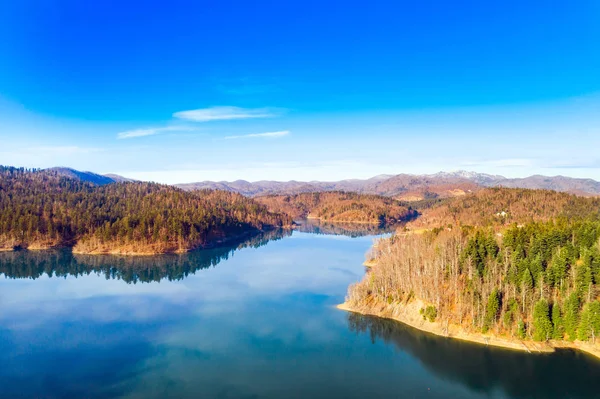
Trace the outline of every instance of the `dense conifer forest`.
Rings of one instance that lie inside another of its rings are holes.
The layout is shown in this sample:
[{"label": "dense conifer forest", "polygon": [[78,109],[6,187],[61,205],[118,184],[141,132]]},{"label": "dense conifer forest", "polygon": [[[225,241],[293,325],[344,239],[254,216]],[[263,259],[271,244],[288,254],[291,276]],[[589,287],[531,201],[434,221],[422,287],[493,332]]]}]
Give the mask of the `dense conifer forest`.
[{"label": "dense conifer forest", "polygon": [[374,195],[370,195],[347,192],[316,192],[291,195],[277,195],[258,197],[254,198],[259,202],[267,206],[271,211],[285,213],[297,218],[311,217],[331,222],[354,222],[369,223],[379,225],[387,225],[412,219],[418,215],[416,211],[402,202],[391,198]]},{"label": "dense conifer forest", "polygon": [[542,190],[492,189],[465,198],[435,205],[422,216],[430,222],[438,220],[439,225],[419,234],[407,232],[380,241],[372,252],[378,263],[363,280],[349,289],[348,304],[359,307],[372,302],[403,305],[417,297],[427,305],[421,309],[424,320],[458,325],[469,331],[503,335],[519,339],[596,342],[600,334],[600,206],[598,200]]},{"label": "dense conifer forest", "polygon": [[29,170],[20,168],[0,167],[0,248],[46,248],[58,246],[73,246],[75,252],[90,253],[104,253],[145,254],[173,252],[184,252],[195,248],[210,246],[236,236],[292,224],[291,218],[285,215],[269,212],[265,206],[241,195],[228,192],[208,190],[188,192],[169,186],[151,183],[134,182],[116,183],[100,186],[65,177],[51,171]]}]

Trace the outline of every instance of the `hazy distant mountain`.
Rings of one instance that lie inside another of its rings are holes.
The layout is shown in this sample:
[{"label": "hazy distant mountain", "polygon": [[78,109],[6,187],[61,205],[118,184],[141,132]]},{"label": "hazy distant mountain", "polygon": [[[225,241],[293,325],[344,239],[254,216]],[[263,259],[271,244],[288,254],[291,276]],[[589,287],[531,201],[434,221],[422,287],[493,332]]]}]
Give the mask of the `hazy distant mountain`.
[{"label": "hazy distant mountain", "polygon": [[507,179],[505,177],[498,175],[491,175],[487,174],[461,170],[460,171],[448,172],[439,172],[431,176],[435,178],[446,178],[453,179],[451,178],[466,179],[482,185],[493,184],[498,181]]},{"label": "hazy distant mountain", "polygon": [[536,189],[540,188],[568,192],[576,194],[581,194],[596,195],[600,194],[600,182],[591,179],[575,178],[560,176],[549,177],[540,175],[534,175],[529,177],[523,178],[506,179],[498,181],[494,185],[499,186],[517,188],[527,188]]},{"label": "hazy distant mountain", "polygon": [[103,185],[118,182],[129,182],[134,180],[130,179],[114,174],[101,175],[92,172],[84,171],[79,171],[71,168],[63,167],[54,167],[43,170],[56,173],[60,175],[74,179],[88,182],[99,185]]},{"label": "hazy distant mountain", "polygon": [[368,179],[352,179],[333,182],[325,182],[313,181],[307,182],[291,181],[287,182],[267,181],[250,182],[242,180],[231,182],[215,182],[207,181],[195,183],[176,185],[184,190],[203,189],[219,189],[236,192],[250,196],[274,194],[295,194],[305,192],[328,191],[349,191],[368,194],[377,194],[407,200],[417,200],[425,198],[461,196],[484,187],[492,187],[499,186],[519,188],[546,189],[568,192],[583,195],[600,195],[600,182],[590,179],[580,179],[561,176],[548,177],[536,175],[524,178],[508,178],[498,175],[494,175],[465,171],[441,172],[429,175],[413,175],[409,174],[389,175],[381,175]]},{"label": "hazy distant mountain", "polygon": [[202,189],[219,189],[238,192],[242,194],[252,196],[274,194],[294,194],[306,192],[329,191],[348,191],[367,194],[377,194],[411,200],[428,197],[464,195],[467,191],[479,189],[481,186],[467,178],[450,174],[426,175],[415,175],[402,174],[398,175],[381,175],[368,179],[351,179],[334,182],[321,182],[317,181],[305,182],[291,181],[287,182],[267,181],[249,182],[241,180],[230,182],[215,182],[207,181],[196,183],[176,185],[184,190]]},{"label": "hazy distant mountain", "polygon": [[136,181],[136,180],[128,178],[115,174],[105,174],[104,177],[107,177],[113,180],[113,182],[131,182]]},{"label": "hazy distant mountain", "polygon": [[[307,182],[297,181],[280,182],[267,180],[252,182],[241,180],[230,182],[222,181],[218,182],[208,181],[175,185],[185,190],[206,189],[216,189],[240,193],[249,196],[255,196],[275,194],[295,194],[307,192],[330,191],[346,191],[367,194],[376,194],[411,201],[427,198],[460,196],[483,188],[500,186],[514,188],[545,189],[567,192],[582,195],[600,195],[600,182],[590,179],[555,176],[551,177],[538,175],[521,178],[508,178],[501,176],[465,171],[455,171],[424,175],[401,174],[395,175],[380,175],[367,179],[350,179],[332,182],[312,181]],[[128,182],[134,180],[113,174],[102,175],[90,172],[84,172],[64,167],[54,167],[46,170],[72,178],[100,185],[118,182]]]},{"label": "hazy distant mountain", "polygon": [[388,180],[392,176],[380,175],[366,180],[354,179],[343,180],[335,182],[328,182],[312,181],[308,182],[290,181],[286,182],[272,181],[264,181],[250,182],[243,180],[239,180],[232,182],[227,182],[223,181],[219,182],[205,181],[196,183],[182,184],[175,185],[185,190],[204,189],[218,189],[237,192],[246,195],[252,196],[274,194],[294,194],[307,192],[328,191],[349,191],[362,193],[365,192],[372,193],[375,186],[380,182]]}]

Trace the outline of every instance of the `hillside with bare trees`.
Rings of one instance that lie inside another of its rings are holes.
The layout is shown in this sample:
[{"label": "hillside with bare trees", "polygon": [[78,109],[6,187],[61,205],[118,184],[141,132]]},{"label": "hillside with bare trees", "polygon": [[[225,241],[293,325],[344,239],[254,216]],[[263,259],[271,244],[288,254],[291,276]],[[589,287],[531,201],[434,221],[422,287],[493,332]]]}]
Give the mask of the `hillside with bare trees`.
[{"label": "hillside with bare trees", "polygon": [[443,335],[469,337],[482,337],[481,342],[489,342],[490,337],[504,337],[508,340],[541,342],[551,346],[575,346],[600,356],[600,205],[598,200],[547,191],[515,189],[490,189],[461,199],[435,205],[423,212],[423,221],[414,222],[431,228],[421,234],[399,234],[379,241],[371,252],[377,263],[362,281],[349,288],[346,308],[375,314],[385,308],[391,316],[418,304],[419,326]]},{"label": "hillside with bare trees", "polygon": [[507,226],[513,223],[521,224],[538,221],[543,221],[562,216],[571,218],[592,217],[600,217],[600,198],[594,197],[588,198],[550,190],[538,190],[503,188],[487,188],[462,197],[426,202],[412,204],[422,211],[422,215],[410,223],[410,228],[430,228],[454,226],[477,226],[481,227],[500,226]]},{"label": "hillside with bare trees", "polygon": [[406,204],[391,198],[374,195],[367,195],[343,192],[318,192],[292,195],[279,195],[256,197],[256,201],[264,205],[272,212],[288,214],[297,219],[313,218],[331,222],[341,222],[364,223],[386,225],[409,220],[417,216],[417,212]]}]

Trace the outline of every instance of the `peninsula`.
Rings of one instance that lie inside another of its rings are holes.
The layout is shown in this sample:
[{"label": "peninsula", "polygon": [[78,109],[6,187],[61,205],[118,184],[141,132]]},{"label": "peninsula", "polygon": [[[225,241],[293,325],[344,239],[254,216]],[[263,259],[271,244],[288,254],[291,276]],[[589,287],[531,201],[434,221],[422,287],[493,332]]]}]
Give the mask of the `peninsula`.
[{"label": "peninsula", "polygon": [[363,280],[349,288],[347,299],[340,309],[395,319],[425,331],[444,336],[525,351],[551,351],[555,348],[576,348],[600,357],[600,207],[600,199],[580,197],[555,191],[495,188],[437,203],[422,211],[423,215],[397,234],[379,241],[369,254],[376,259]]}]

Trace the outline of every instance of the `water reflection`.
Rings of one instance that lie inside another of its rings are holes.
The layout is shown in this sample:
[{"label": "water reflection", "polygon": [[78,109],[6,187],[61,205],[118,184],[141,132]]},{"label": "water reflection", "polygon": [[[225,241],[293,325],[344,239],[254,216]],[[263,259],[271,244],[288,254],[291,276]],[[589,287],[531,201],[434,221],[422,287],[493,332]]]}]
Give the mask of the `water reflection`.
[{"label": "water reflection", "polygon": [[211,249],[195,251],[179,255],[172,254],[148,257],[101,255],[88,255],[74,254],[69,250],[25,251],[4,252],[0,253],[0,273],[9,278],[18,279],[30,278],[36,279],[46,275],[50,277],[60,277],[89,275],[93,273],[104,276],[108,279],[115,279],[122,280],[128,283],[140,283],[156,282],[166,279],[170,281],[174,281],[183,279],[199,270],[215,266],[220,262],[229,258],[237,250],[250,247],[257,248],[265,245],[269,242],[283,238],[292,234],[291,230],[278,229],[259,234],[235,243]]},{"label": "water reflection", "polygon": [[318,219],[303,219],[305,220],[296,221],[297,225],[296,230],[307,233],[329,235],[342,235],[352,237],[357,237],[379,235],[394,232],[401,224],[385,226],[370,224],[357,223],[331,222],[322,221]]},{"label": "water reflection", "polygon": [[[109,257],[81,257],[61,252],[26,252],[0,255],[1,270],[15,279],[0,279],[0,398],[122,398],[126,399],[175,398],[322,398],[326,399],[399,398],[459,398],[464,399],[542,397],[598,397],[600,364],[578,353],[566,352],[548,356],[536,356],[476,346],[427,335],[394,322],[350,315],[333,307],[342,301],[348,285],[363,278],[362,258],[372,243],[372,237],[354,238],[293,232],[289,238],[277,240],[290,232],[257,237],[234,246],[175,256],[129,258]],[[234,249],[246,246],[261,247],[237,251],[232,257]],[[123,282],[149,281],[145,284],[123,284]],[[200,273],[192,272],[218,264]]]},{"label": "water reflection", "polygon": [[543,354],[535,355],[472,344],[456,340],[437,337],[392,320],[351,313],[348,316],[349,329],[357,333],[369,333],[373,344],[380,339],[387,344],[392,344],[398,349],[411,355],[420,361],[422,365],[442,378],[460,383],[475,391],[490,395],[497,390],[505,391],[510,397],[543,398],[564,398],[597,397],[600,393],[600,377],[599,373],[600,361],[592,357],[579,352],[565,350],[552,354]]},{"label": "water reflection", "polygon": [[[371,238],[341,239],[331,236],[318,237],[294,231],[292,237],[283,240],[269,241],[269,245],[240,251],[215,267],[180,280],[134,285],[106,279],[93,273],[79,277],[49,278],[45,272],[36,279],[0,279],[0,398],[176,398],[259,397],[264,398],[347,397],[356,388],[315,369],[315,362],[326,364],[326,369],[337,370],[346,363],[344,348],[352,349],[339,335],[348,333],[344,314],[332,308],[342,300],[348,283],[360,279],[362,272],[361,259],[371,242]],[[40,262],[54,263],[53,275],[59,261],[40,258],[46,252],[17,254],[38,256]],[[325,395],[328,390],[334,393],[341,389],[344,395]],[[153,258],[132,258],[131,262],[148,261]],[[198,256],[209,251],[200,251],[189,256]],[[359,362],[348,362],[354,365],[357,373]],[[77,263],[76,256],[65,258]],[[318,379],[323,379],[317,384],[307,384]]]}]

